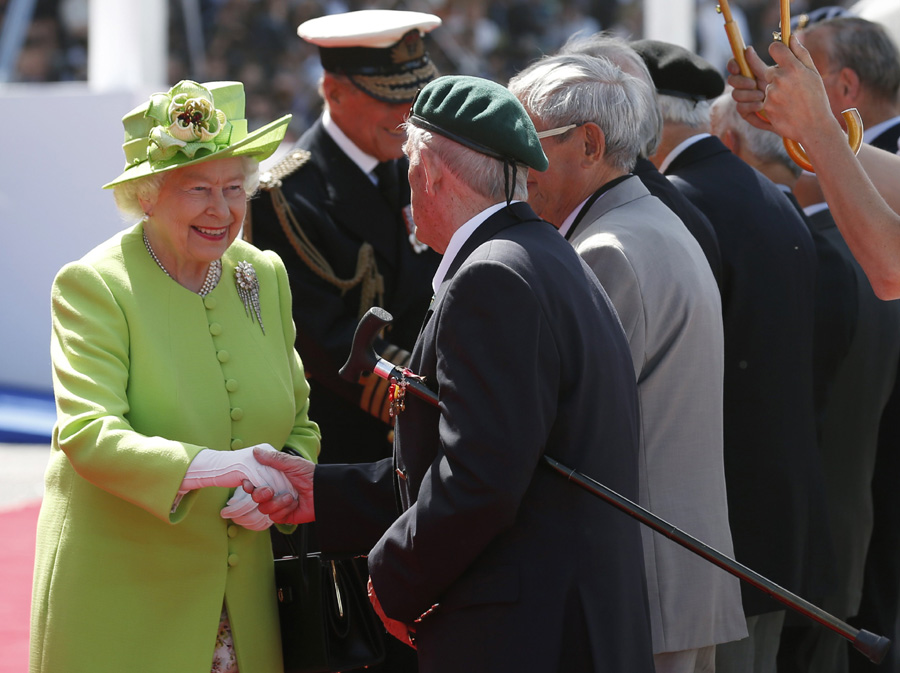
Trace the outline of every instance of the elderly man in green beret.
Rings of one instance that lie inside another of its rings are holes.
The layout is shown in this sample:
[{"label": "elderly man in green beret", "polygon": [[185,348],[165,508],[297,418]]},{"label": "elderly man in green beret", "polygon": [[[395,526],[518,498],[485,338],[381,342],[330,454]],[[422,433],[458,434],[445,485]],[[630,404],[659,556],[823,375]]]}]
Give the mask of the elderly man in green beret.
[{"label": "elderly man in green beret", "polygon": [[[501,85],[473,77],[442,77],[425,86],[414,103],[406,126],[412,203],[421,239],[444,255],[433,282],[435,297],[411,356],[410,366],[439,397],[437,407],[410,395],[397,418],[393,460],[366,466],[313,465],[300,458],[258,459],[285,472],[301,494],[314,493],[314,498],[275,497],[260,488],[254,494],[261,510],[279,521],[302,522],[314,519],[323,551],[354,551],[369,539],[370,596],[391,633],[416,647],[423,673],[555,671],[652,673],[653,667],[639,525],[541,466],[544,454],[577,467],[628,497],[637,498],[639,429],[635,381],[627,341],[609,300],[595,276],[566,241],[526,203],[528,171],[546,169],[548,164],[531,120],[518,100]],[[371,526],[374,491],[393,485],[399,498],[400,515],[386,530]]]}]

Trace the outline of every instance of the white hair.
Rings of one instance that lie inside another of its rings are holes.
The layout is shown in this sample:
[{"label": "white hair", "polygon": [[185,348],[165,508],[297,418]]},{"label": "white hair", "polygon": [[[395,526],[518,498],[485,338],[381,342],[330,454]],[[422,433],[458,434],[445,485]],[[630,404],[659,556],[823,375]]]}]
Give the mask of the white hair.
[{"label": "white hair", "polygon": [[[146,215],[141,205],[141,200],[150,201],[155,201],[166,178],[173,171],[166,171],[159,173],[153,174],[118,184],[113,189],[114,198],[118,209],[124,220],[131,222],[141,219]],[[243,186],[248,199],[255,193],[259,185],[259,162],[255,158],[246,156],[241,158],[241,165],[244,177]]]},{"label": "white hair", "polygon": [[725,92],[712,102],[712,109],[715,113],[715,117],[720,120],[724,129],[730,129],[740,136],[748,152],[766,163],[774,163],[784,166],[797,178],[803,170],[789,157],[782,138],[774,132],[756,128],[744,119],[737,111],[737,105],[733,98],[730,86]]},{"label": "white hair", "polygon": [[646,114],[640,121],[640,136],[642,141],[641,156],[646,158],[655,154],[661,141],[663,129],[663,121],[656,95],[656,89],[646,64],[639,54],[622,38],[601,32],[586,37],[576,34],[567,41],[560,50],[559,54],[583,54],[598,58],[606,58],[630,75],[638,78],[647,84]]},{"label": "white hair", "polygon": [[[452,174],[461,179],[478,194],[496,201],[506,201],[506,177],[504,163],[492,157],[482,154],[438,134],[435,134],[407,122],[404,126],[407,134],[404,150],[413,165],[419,161],[421,149],[425,147],[432,151]],[[516,171],[516,182],[512,199],[527,200],[527,186],[528,168],[518,165]],[[510,176],[512,171],[508,168]]]},{"label": "white hair", "polygon": [[612,166],[626,172],[632,169],[643,146],[641,131],[642,121],[649,113],[648,107],[653,98],[646,83],[625,72],[608,58],[590,56],[583,54],[566,54],[546,57],[529,66],[510,80],[509,89],[521,101],[528,111],[544,123],[555,127],[590,122],[597,124],[604,133],[606,145],[606,159]]},{"label": "white hair", "polygon": [[660,110],[664,121],[683,124],[695,129],[703,129],[708,128],[710,121],[710,112],[711,106],[710,101],[706,100],[697,101],[663,94],[659,94],[658,98]]}]

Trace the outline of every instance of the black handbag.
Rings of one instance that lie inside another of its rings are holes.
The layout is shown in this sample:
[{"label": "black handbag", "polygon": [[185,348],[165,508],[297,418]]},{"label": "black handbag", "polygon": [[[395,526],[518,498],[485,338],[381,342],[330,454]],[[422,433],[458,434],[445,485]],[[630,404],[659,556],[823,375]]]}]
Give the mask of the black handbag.
[{"label": "black handbag", "polygon": [[[291,554],[275,559],[275,576],[285,673],[335,673],[380,664],[385,658],[385,630],[371,606],[366,589],[366,580],[355,559],[326,560],[320,554],[307,551],[307,526],[302,526],[292,535],[283,535],[273,527],[273,537],[278,536],[286,542]],[[284,545],[273,544],[275,550]]]}]

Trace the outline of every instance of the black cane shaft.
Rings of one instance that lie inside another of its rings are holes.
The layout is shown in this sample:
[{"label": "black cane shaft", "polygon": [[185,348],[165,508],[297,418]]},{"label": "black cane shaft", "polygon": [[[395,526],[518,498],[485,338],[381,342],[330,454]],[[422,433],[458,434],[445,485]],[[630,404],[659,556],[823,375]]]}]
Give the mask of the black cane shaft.
[{"label": "black cane shaft", "polygon": [[640,522],[742,580],[763,591],[792,609],[832,630],[853,643],[854,647],[875,663],[880,663],[890,646],[889,639],[853,627],[802,598],[794,594],[676,527],[593,479],[563,465],[549,456],[544,456],[544,461],[571,481],[636,519]]}]

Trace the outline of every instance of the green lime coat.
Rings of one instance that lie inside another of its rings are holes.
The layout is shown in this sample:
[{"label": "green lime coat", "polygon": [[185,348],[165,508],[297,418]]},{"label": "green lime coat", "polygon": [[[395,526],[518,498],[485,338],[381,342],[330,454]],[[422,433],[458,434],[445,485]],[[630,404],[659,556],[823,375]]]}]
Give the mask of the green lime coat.
[{"label": "green lime coat", "polygon": [[[31,672],[104,673],[137,670],[153,673],[209,673],[223,599],[227,605],[241,673],[273,673],[282,668],[269,532],[248,531],[218,515],[233,491],[221,487],[190,492],[172,513],[172,503],[189,464],[201,449],[230,450],[266,442],[280,449],[289,445],[315,461],[320,431],[308,417],[308,387],[294,343],[290,290],[284,266],[278,257],[237,240],[224,255],[221,283],[204,298],[196,295],[166,276],[146,252],[140,224],[114,237],[59,272],[52,287],[52,360],[58,419],[54,432],[38,529],[31,625]],[[233,279],[236,264],[245,260],[253,265],[259,278],[261,313],[265,332],[246,312]]]}]

